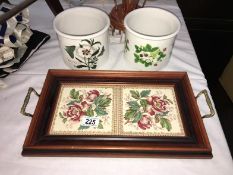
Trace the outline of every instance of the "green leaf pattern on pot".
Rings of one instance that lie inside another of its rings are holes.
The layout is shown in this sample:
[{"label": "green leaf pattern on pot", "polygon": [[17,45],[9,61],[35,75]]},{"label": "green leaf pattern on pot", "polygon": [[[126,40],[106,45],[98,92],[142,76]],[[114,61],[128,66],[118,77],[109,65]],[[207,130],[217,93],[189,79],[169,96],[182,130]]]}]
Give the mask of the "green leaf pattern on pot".
[{"label": "green leaf pattern on pot", "polygon": [[102,46],[101,42],[97,41],[96,41],[93,39],[84,39],[83,41],[82,39],[78,46],[70,45],[72,46],[65,46],[65,51],[67,52],[71,59],[75,59],[78,64],[74,67],[81,68],[87,68],[88,70],[95,69],[96,69],[98,60],[100,56],[101,56],[104,54],[105,50],[104,46]]},{"label": "green leaf pattern on pot", "polygon": [[146,46],[141,46],[135,45],[135,50],[134,54],[135,62],[136,63],[144,64],[145,67],[153,66],[157,66],[159,62],[160,62],[165,58],[166,54],[166,48],[163,48],[162,52],[161,49],[158,47],[154,47],[149,44],[144,45]]}]

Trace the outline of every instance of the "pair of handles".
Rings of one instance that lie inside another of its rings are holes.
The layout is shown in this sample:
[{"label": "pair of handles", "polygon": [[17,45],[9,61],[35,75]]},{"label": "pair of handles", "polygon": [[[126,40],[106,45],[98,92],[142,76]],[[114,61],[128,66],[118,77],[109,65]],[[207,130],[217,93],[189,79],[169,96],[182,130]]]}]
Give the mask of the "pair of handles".
[{"label": "pair of handles", "polygon": [[[215,112],[212,104],[207,91],[205,88],[204,90],[200,91],[195,98],[197,99],[198,98],[202,95],[204,95],[204,96],[206,100],[206,102],[210,110],[210,113],[208,114],[203,115],[202,118],[209,118],[214,116],[215,114]],[[28,90],[28,92],[24,100],[24,102],[21,108],[21,109],[20,113],[26,116],[32,117],[33,115],[27,112],[26,113],[26,108],[29,102],[31,94],[33,93],[37,96],[38,96],[39,98],[40,94],[38,94],[34,88],[30,87]]]}]

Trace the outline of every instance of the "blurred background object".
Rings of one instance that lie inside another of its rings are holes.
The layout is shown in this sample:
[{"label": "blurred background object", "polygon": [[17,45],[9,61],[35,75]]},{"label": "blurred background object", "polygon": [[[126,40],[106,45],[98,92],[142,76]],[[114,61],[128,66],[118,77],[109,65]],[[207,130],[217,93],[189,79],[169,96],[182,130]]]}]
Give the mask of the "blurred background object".
[{"label": "blurred background object", "polygon": [[233,57],[231,57],[231,59],[225,68],[222,74],[219,79],[220,82],[224,89],[227,93],[233,103],[233,77],[232,79],[233,71]]},{"label": "blurred background object", "polygon": [[125,30],[125,28],[123,22],[126,15],[133,10],[138,8],[140,7],[144,7],[146,0],[143,0],[142,4],[140,6],[140,0],[122,0],[121,4],[116,1],[118,0],[114,0],[114,3],[115,5],[109,15],[110,17],[112,29],[112,34],[114,34],[115,30],[118,30],[119,32],[120,33]]}]

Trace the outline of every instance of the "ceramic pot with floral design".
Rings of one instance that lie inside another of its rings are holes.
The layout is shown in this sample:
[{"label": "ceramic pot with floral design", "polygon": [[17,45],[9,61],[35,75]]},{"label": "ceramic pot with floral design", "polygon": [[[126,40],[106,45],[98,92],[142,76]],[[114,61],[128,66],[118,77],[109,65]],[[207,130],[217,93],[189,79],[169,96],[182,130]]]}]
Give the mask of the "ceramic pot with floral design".
[{"label": "ceramic pot with floral design", "polygon": [[163,9],[157,8],[148,7],[144,8],[137,9],[131,12],[126,16],[124,20],[124,24],[126,29],[125,34],[126,34],[125,41],[125,59],[130,62],[130,65],[133,65],[136,69],[148,71],[153,70],[159,70],[167,64],[169,60],[177,33],[179,32],[181,25],[179,19],[175,15],[170,12]]},{"label": "ceramic pot with floral design", "polygon": [[64,11],[56,16],[54,20],[53,25],[58,37],[60,46],[63,53],[64,61],[69,67],[73,69],[77,69],[92,70],[97,69],[103,65],[107,61],[108,57],[108,48],[109,42],[108,33],[108,29],[110,25],[110,21],[107,14],[101,10],[95,8],[89,7],[76,7]]}]

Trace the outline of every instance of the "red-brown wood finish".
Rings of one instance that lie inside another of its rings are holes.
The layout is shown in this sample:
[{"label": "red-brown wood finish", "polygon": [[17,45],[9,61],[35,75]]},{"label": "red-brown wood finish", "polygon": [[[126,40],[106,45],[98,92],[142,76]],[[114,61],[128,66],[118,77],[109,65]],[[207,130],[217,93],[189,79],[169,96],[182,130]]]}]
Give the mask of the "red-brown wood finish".
[{"label": "red-brown wood finish", "polygon": [[[111,71],[87,71],[65,70],[49,70],[34,114],[23,146],[22,156],[86,156],[109,157],[153,157],[186,158],[212,158],[211,148],[200,114],[190,83],[188,76],[186,72],[167,72]],[[182,137],[169,137],[165,136],[161,137],[151,137],[101,136],[81,136],[59,135],[55,136],[51,135],[47,132],[53,111],[55,107],[60,85],[67,82],[76,83],[84,83],[120,85],[129,84],[139,84],[143,85],[147,84],[151,85],[155,84],[166,85],[170,85],[174,86],[176,96],[180,112],[186,135]]]}]

